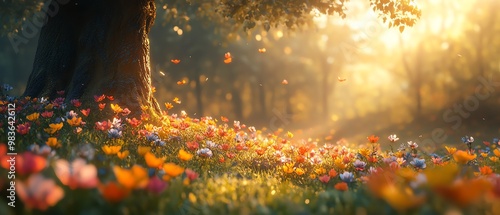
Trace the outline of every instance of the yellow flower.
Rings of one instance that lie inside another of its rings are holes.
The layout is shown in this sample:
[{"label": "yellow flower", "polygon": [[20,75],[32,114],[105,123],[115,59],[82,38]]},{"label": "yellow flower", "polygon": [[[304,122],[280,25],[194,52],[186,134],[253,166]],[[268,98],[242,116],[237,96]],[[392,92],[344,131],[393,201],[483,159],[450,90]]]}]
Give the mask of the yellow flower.
[{"label": "yellow flower", "polygon": [[49,128],[44,129],[44,131],[50,134],[54,134],[55,133],[61,129],[62,129],[63,125],[62,121],[61,123],[54,124],[56,123],[49,124]]},{"label": "yellow flower", "polygon": [[500,150],[499,149],[495,149],[494,151],[493,149],[493,153],[496,155],[494,156],[500,157]]},{"label": "yellow flower", "polygon": [[457,150],[455,147],[451,147],[445,146],[445,147],[447,151],[450,155],[455,153]]},{"label": "yellow flower", "polygon": [[295,173],[300,176],[301,174],[302,176],[305,172],[303,168],[296,168]]},{"label": "yellow flower", "polygon": [[80,126],[81,122],[82,122],[82,118],[80,117],[74,117],[72,118],[67,120],[67,123],[71,126]]},{"label": "yellow flower", "polygon": [[116,154],[121,150],[121,146],[110,146],[106,145],[102,147],[102,149],[106,155],[111,155]]},{"label": "yellow flower", "polygon": [[160,168],[164,161],[165,160],[161,158],[157,158],[153,153],[150,152],[147,152],[144,156],[147,166],[153,168]]},{"label": "yellow flower", "polygon": [[193,155],[186,151],[182,149],[180,149],[179,152],[178,156],[179,158],[180,159],[184,161],[188,161],[192,159]]},{"label": "yellow flower", "polygon": [[124,110],[117,104],[111,104],[110,106],[114,113],[118,114],[122,112]]},{"label": "yellow flower", "polygon": [[485,152],[481,153],[481,156],[484,158],[488,157],[488,153],[483,153]]},{"label": "yellow flower", "polygon": [[129,151],[127,150],[126,150],[122,152],[119,152],[115,155],[117,155],[119,159],[123,159],[129,155]]},{"label": "yellow flower", "polygon": [[430,187],[437,187],[446,186],[450,184],[454,181],[456,177],[459,172],[459,167],[455,164],[452,163],[444,166],[438,166],[424,170],[424,173],[427,179],[427,182]]},{"label": "yellow flower", "polygon": [[34,121],[38,119],[40,114],[38,113],[33,113],[25,117],[30,121]]},{"label": "yellow flower", "polygon": [[286,164],[282,167],[284,172],[288,174],[292,173],[294,171],[294,167],[295,163],[288,163]]},{"label": "yellow flower", "polygon": [[347,166],[345,163],[344,163],[342,158],[341,157],[337,157],[334,161],[335,168],[336,166],[338,170],[339,169],[342,170],[348,167]]},{"label": "yellow flower", "polygon": [[476,158],[476,154],[469,154],[468,152],[461,150],[457,150],[453,155],[454,160],[458,163],[461,164],[466,164],[470,161]]},{"label": "yellow flower", "polygon": [[153,130],[154,126],[153,125],[148,123],[149,124],[144,124],[145,131],[146,130],[150,132]]},{"label": "yellow flower", "polygon": [[420,205],[424,202],[424,196],[415,196],[411,188],[406,186],[404,187],[398,186],[392,183],[390,183],[383,187],[381,191],[381,195],[383,199],[387,201],[392,207],[401,212],[411,208],[414,208]]},{"label": "yellow flower", "polygon": [[143,156],[147,153],[151,151],[151,147],[147,146],[138,146],[138,150],[137,150],[139,155]]},{"label": "yellow flower", "polygon": [[500,159],[497,157],[489,157],[489,158],[492,162],[496,162]]},{"label": "yellow flower", "polygon": [[51,104],[49,104],[44,107],[46,108],[44,109],[49,110],[53,109],[53,105]]},{"label": "yellow flower", "polygon": [[370,155],[370,150],[366,148],[362,148],[358,150],[359,154],[360,154],[364,157],[366,158],[367,157]]},{"label": "yellow flower", "polygon": [[289,138],[293,138],[294,134],[293,136],[293,132],[292,134],[289,130],[287,133],[287,137]]},{"label": "yellow flower", "polygon": [[404,152],[403,151],[399,151],[393,154],[398,158],[403,158],[404,154]]},{"label": "yellow flower", "polygon": [[46,142],[47,145],[54,148],[62,146],[61,145],[61,141],[58,141],[57,138],[53,137],[49,137],[47,141]]},{"label": "yellow flower", "polygon": [[139,188],[143,188],[147,186],[149,180],[148,171],[144,168],[137,165],[135,165],[130,169],[126,169],[115,166],[113,167],[113,171],[118,182],[119,183],[123,186],[129,189]]},{"label": "yellow flower", "polygon": [[326,169],[322,167],[318,168],[315,170],[315,172],[316,174],[321,175],[322,175],[326,173]]},{"label": "yellow flower", "polygon": [[167,175],[168,175],[172,177],[176,177],[183,173],[185,169],[173,163],[167,163],[163,165],[163,169]]},{"label": "yellow flower", "polygon": [[312,174],[311,173],[309,177],[312,179],[316,179],[317,175],[313,173]]}]

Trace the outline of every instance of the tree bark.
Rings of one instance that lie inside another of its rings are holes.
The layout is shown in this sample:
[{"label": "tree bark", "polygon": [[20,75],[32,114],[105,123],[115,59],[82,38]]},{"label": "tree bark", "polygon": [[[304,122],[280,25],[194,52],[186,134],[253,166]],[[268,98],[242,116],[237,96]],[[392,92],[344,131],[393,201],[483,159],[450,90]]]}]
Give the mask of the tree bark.
[{"label": "tree bark", "polygon": [[159,106],[152,94],[151,87],[150,52],[148,34],[156,15],[154,0],[73,0],[66,4],[60,5],[56,15],[48,18],[46,25],[41,29],[39,42],[31,74],[24,95],[34,97],[46,97],[53,98],[57,96],[57,91],[64,90],[66,101],[73,99],[80,99],[85,102],[92,101],[93,96],[105,94],[114,96],[115,102],[130,109],[134,115],[141,113],[141,106],[149,107],[152,113],[159,113]]}]

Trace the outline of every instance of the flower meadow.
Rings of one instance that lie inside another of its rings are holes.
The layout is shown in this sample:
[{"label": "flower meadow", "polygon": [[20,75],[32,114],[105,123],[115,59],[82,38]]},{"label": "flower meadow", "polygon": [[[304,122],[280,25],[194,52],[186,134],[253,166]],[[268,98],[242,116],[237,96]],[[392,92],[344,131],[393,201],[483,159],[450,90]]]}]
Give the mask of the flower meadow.
[{"label": "flower meadow", "polygon": [[[94,101],[64,100],[62,90],[57,99],[2,97],[0,101],[1,130],[0,135],[0,185],[2,192],[0,214],[388,214],[500,214],[499,140],[476,140],[468,135],[429,154],[421,150],[417,142],[393,135],[386,137],[368,135],[365,143],[352,144],[345,141],[326,143],[313,139],[297,139],[292,132],[261,130],[224,117],[216,118],[209,117],[193,118],[184,112],[170,113],[174,105],[167,102],[160,116],[138,114],[116,104],[113,97],[108,95],[94,96]],[[10,171],[8,133],[11,128],[15,129],[15,180],[8,177]],[[15,182],[15,207],[9,206],[9,190]],[[9,104],[15,104],[15,122],[8,121]]]}]

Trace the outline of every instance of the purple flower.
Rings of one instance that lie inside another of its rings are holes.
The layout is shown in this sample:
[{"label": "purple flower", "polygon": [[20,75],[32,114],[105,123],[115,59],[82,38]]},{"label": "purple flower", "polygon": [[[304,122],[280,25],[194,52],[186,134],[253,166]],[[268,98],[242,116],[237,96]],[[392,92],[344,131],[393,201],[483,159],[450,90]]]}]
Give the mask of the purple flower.
[{"label": "purple flower", "polygon": [[122,131],[119,130],[115,128],[111,128],[108,132],[108,137],[111,138],[120,138],[122,135]]},{"label": "purple flower", "polygon": [[150,178],[149,182],[146,188],[149,192],[156,194],[159,194],[165,190],[168,186],[168,184],[162,180],[157,176],[153,176],[155,177]]},{"label": "purple flower", "polygon": [[360,161],[361,160],[356,160],[353,164],[353,165],[357,171],[362,171],[364,170],[366,166],[366,162]]},{"label": "purple flower", "polygon": [[353,182],[355,181],[354,176],[354,174],[350,172],[345,172],[341,174],[340,175],[341,180],[348,183]]}]

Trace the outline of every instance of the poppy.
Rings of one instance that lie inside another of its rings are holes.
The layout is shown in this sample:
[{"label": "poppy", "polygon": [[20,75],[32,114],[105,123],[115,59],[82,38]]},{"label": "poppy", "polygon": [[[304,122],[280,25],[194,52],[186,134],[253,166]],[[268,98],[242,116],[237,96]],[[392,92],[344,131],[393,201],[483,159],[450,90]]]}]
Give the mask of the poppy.
[{"label": "poppy", "polygon": [[47,179],[39,174],[35,174],[30,176],[26,182],[20,181],[16,181],[16,187],[17,195],[22,201],[26,207],[31,208],[37,209],[43,211],[50,207],[55,205],[62,199],[64,195],[64,191],[61,187],[57,186],[53,179]]},{"label": "poppy", "polygon": [[128,189],[144,188],[147,186],[149,178],[148,173],[148,171],[144,168],[140,166],[136,165],[135,165],[130,169],[126,169],[116,166],[113,167],[113,171],[117,180],[117,182],[123,186]]}]

